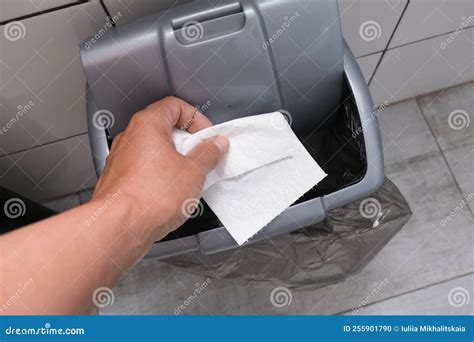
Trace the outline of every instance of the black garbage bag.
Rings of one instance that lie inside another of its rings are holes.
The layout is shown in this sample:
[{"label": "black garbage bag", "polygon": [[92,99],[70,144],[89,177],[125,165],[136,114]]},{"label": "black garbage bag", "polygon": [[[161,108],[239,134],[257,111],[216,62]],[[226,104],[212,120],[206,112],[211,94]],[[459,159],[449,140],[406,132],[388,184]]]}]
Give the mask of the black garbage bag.
[{"label": "black garbage bag", "polygon": [[410,218],[412,214],[408,204],[396,186],[386,178],[381,189],[370,197],[331,211],[323,222],[303,229],[233,250],[207,256],[197,252],[168,259],[165,262],[199,275],[215,279],[226,279],[256,286],[284,286],[288,288],[315,289],[342,281],[348,276],[358,272],[368,264],[375,256],[402,228]]}]

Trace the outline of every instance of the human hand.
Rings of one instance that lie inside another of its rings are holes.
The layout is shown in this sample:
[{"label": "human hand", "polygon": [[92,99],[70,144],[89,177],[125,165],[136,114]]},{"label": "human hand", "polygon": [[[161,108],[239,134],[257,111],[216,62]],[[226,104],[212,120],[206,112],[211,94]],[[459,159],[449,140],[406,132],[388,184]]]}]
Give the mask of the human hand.
[{"label": "human hand", "polygon": [[188,132],[193,133],[213,125],[210,121],[194,107],[184,101],[174,97],[168,97],[151,105],[134,115],[125,131],[115,138],[102,176],[98,181],[92,201],[104,202],[112,196],[116,197],[125,202],[130,211],[128,224],[145,230],[147,238],[157,241],[183,224],[187,218],[184,208],[185,202],[199,199],[207,174],[215,168],[229,148],[229,140],[224,137],[217,137],[204,141],[185,157],[178,153],[171,139],[172,129],[190,125]]}]

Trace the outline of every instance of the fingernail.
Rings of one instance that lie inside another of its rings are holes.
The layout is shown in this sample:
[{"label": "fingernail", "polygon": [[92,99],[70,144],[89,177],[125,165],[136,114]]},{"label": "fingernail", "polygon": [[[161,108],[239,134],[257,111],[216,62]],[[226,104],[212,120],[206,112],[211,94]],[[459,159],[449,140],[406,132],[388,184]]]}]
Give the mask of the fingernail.
[{"label": "fingernail", "polygon": [[230,146],[230,142],[229,141],[226,137],[221,136],[217,136],[213,141],[213,144],[217,147],[222,154],[224,154],[228,152]]}]

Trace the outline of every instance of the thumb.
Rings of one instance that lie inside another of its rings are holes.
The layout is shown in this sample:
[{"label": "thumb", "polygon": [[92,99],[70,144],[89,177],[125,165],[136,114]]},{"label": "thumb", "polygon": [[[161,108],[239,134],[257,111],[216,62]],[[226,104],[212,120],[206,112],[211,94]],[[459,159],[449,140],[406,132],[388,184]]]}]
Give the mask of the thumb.
[{"label": "thumb", "polygon": [[229,140],[225,137],[219,136],[203,141],[198,145],[189,153],[187,157],[194,161],[202,170],[206,175],[215,168],[222,159],[224,155],[228,152],[230,145]]}]

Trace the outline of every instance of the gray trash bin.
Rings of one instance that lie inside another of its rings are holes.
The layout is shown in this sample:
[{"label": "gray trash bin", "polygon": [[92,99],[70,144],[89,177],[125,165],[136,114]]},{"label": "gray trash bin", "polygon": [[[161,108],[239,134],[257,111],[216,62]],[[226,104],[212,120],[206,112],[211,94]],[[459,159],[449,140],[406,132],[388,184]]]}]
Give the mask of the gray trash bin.
[{"label": "gray trash bin", "polygon": [[[356,61],[342,37],[337,2],[333,0],[239,0],[224,0],[213,6],[207,1],[196,1],[145,17],[132,23],[113,29],[96,39],[86,39],[81,46],[81,56],[88,84],[87,99],[90,142],[97,172],[100,177],[108,153],[111,140],[126,127],[132,115],[149,104],[169,95],[174,95],[196,105],[205,107],[204,113],[216,124],[241,117],[282,110],[291,118],[292,128],[311,154],[329,176],[251,239],[250,243],[312,225],[323,220],[327,212],[374,193],[384,181],[382,146],[377,118],[365,80]],[[162,258],[199,250],[206,255],[239,247],[209,208],[205,205],[201,216],[191,220],[153,247],[147,257]],[[113,115],[114,125],[99,130],[93,119],[101,112]]]}]

